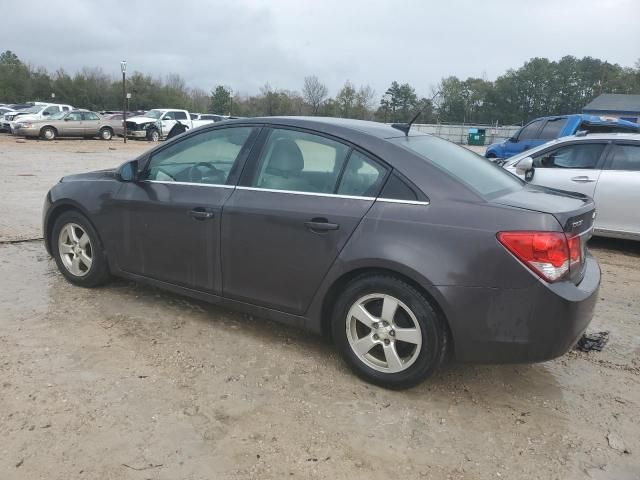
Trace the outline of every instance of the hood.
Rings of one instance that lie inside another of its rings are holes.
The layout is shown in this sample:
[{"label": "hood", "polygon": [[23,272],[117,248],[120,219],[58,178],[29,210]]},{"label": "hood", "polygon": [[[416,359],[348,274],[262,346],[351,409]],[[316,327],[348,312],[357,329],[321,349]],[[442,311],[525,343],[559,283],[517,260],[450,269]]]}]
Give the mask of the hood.
[{"label": "hood", "polygon": [[14,118],[14,121],[19,122],[25,121],[34,122],[42,122],[46,120],[44,120],[38,116],[33,114],[24,114]]},{"label": "hood", "polygon": [[159,120],[150,117],[140,116],[136,116],[128,118],[127,117],[127,122],[132,122],[138,124],[150,123],[154,123]]},{"label": "hood", "polygon": [[78,174],[69,175],[62,178],[60,182],[86,181],[90,181],[113,180],[115,177],[116,169],[114,168],[112,169],[108,169]]}]

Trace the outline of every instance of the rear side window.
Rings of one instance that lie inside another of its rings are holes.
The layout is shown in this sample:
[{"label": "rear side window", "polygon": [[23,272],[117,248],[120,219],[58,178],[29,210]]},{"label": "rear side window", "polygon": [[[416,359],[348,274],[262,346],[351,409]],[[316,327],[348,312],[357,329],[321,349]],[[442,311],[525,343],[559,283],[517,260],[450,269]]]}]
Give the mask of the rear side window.
[{"label": "rear side window", "polygon": [[390,141],[411,151],[433,164],[483,196],[495,196],[522,189],[523,182],[497,165],[474,153],[464,148],[439,138],[427,135],[392,138]]},{"label": "rear side window", "polygon": [[426,200],[423,198],[419,198],[415,190],[408,185],[405,181],[398,177],[396,173],[393,173],[385,185],[383,190],[380,195],[380,199],[386,199],[410,201]]},{"label": "rear side window", "polygon": [[185,120],[187,119],[187,115],[186,112],[182,111],[177,111],[175,112],[174,113],[174,119],[179,120]]},{"label": "rear side window", "polygon": [[297,131],[281,129],[273,129],[263,149],[259,163],[258,170],[253,186],[266,189],[296,191],[315,193],[334,193],[340,173],[349,149],[346,145],[334,141],[321,136]]},{"label": "rear side window", "polygon": [[619,144],[614,146],[612,154],[612,160],[609,169],[612,170],[635,171],[640,171],[640,145],[621,145]]},{"label": "rear side window", "polygon": [[91,120],[91,121],[95,120],[99,120],[99,119],[98,115],[92,112],[87,112],[83,113],[84,120]]},{"label": "rear side window", "polygon": [[554,119],[548,120],[544,127],[542,129],[539,136],[540,139],[544,139],[546,140],[558,138],[560,132],[566,124],[567,118],[562,118],[560,119]]},{"label": "rear side window", "polygon": [[379,190],[386,174],[386,169],[357,151],[353,151],[350,155],[343,173],[337,193],[342,195],[374,197]]},{"label": "rear side window", "polygon": [[542,120],[537,120],[525,126],[520,132],[518,136],[519,141],[530,139],[538,138],[538,131],[541,125]]},{"label": "rear side window", "polygon": [[605,147],[604,143],[580,143],[558,148],[534,157],[534,161],[533,165],[537,168],[562,168],[585,169],[591,169],[595,168]]}]

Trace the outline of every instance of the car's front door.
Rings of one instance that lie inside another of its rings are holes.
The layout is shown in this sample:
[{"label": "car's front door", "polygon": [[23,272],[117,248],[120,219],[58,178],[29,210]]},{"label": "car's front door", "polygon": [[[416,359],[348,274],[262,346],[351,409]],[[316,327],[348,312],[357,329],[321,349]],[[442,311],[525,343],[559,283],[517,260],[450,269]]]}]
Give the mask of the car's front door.
[{"label": "car's front door", "polygon": [[152,154],[139,182],[125,182],[117,195],[115,209],[120,221],[119,230],[120,240],[115,242],[117,265],[123,271],[210,293],[219,293],[221,288],[220,257],[220,220],[223,206],[231,194],[238,177],[237,170],[246,157],[257,131],[254,127],[236,126],[202,132],[171,143]]},{"label": "car's front door", "polygon": [[364,215],[371,206],[387,173],[387,168],[345,144],[323,136],[301,131],[275,128],[262,133],[267,137],[260,153],[248,163],[240,183],[226,204],[223,212],[222,231],[223,292],[224,296],[295,314],[301,314],[306,310],[322,279]]},{"label": "car's front door", "polygon": [[83,112],[83,135],[88,136],[97,136],[100,123],[100,118],[96,113],[92,112]]},{"label": "car's front door", "polygon": [[640,236],[640,143],[634,142],[620,142],[612,146],[607,163],[603,169],[596,187],[595,196],[597,214],[595,226],[596,230],[615,232],[622,234],[628,233]]},{"label": "car's front door", "polygon": [[554,188],[582,193],[593,197],[601,171],[600,167],[607,142],[588,142],[584,141],[566,145],[543,151],[533,157],[534,173],[531,183]]},{"label": "car's front door", "polygon": [[84,136],[84,124],[82,114],[82,112],[72,112],[67,114],[63,121],[58,128],[59,134],[65,136]]},{"label": "car's front door", "polygon": [[535,142],[543,122],[543,120],[536,120],[526,125],[519,131],[514,139],[516,141],[507,141],[505,147],[507,156],[509,157],[522,152],[540,144]]}]

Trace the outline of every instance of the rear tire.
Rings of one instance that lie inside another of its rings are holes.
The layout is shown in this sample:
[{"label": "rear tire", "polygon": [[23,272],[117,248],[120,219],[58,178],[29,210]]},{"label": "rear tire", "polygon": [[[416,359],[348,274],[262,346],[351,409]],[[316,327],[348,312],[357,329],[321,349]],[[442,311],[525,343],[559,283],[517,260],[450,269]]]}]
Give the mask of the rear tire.
[{"label": "rear tire", "polygon": [[41,131],[40,136],[45,140],[50,141],[54,140],[57,136],[57,133],[55,129],[51,127],[44,127]]},{"label": "rear tire", "polygon": [[447,350],[447,331],[444,322],[430,302],[421,292],[400,278],[383,274],[358,277],[348,284],[335,306],[332,322],[333,340],[347,363],[358,376],[369,382],[390,389],[405,389],[416,385],[431,376],[444,361]]},{"label": "rear tire", "polygon": [[113,132],[110,128],[106,127],[105,127],[100,130],[99,135],[102,140],[106,140],[108,141],[112,139],[113,137]]},{"label": "rear tire", "polygon": [[86,217],[77,211],[66,211],[59,216],[52,229],[51,248],[58,268],[68,281],[76,285],[84,287],[96,287],[109,280],[110,274],[106,256],[98,234]]}]

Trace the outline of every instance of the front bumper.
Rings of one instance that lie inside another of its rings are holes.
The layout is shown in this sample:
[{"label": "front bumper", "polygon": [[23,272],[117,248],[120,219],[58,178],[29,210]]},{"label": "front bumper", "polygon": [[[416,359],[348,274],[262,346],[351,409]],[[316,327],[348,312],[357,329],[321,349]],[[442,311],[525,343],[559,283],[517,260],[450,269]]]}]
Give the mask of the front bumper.
[{"label": "front bumper", "polygon": [[566,281],[550,284],[538,280],[533,287],[524,289],[508,289],[461,287],[437,287],[446,304],[445,310],[453,335],[456,358],[461,361],[489,363],[510,363],[547,361],[564,354],[575,345],[590,323],[598,296],[600,281],[600,269],[595,259],[588,254],[585,263],[585,274],[579,285]]},{"label": "front bumper", "polygon": [[39,136],[39,129],[36,127],[22,127],[14,126],[13,133],[17,136],[23,136],[28,137],[35,136],[35,137]]},{"label": "front bumper", "polygon": [[127,137],[130,138],[146,138],[147,134],[147,130],[127,130]]}]

